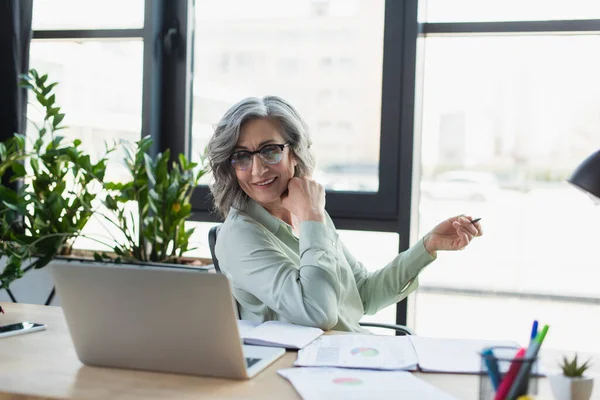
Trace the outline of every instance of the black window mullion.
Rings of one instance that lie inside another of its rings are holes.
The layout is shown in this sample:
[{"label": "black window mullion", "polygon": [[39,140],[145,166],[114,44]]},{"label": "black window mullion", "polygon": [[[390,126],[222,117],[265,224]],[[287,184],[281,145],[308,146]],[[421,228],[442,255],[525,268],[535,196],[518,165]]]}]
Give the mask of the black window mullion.
[{"label": "black window mullion", "polygon": [[108,39],[131,38],[139,38],[144,36],[144,29],[73,29],[71,30],[37,30],[33,32],[33,39]]},{"label": "black window mullion", "polygon": [[[399,71],[401,83],[401,97],[397,109],[388,112],[395,111],[399,117],[399,142],[395,147],[397,160],[399,160],[397,174],[398,184],[397,188],[398,192],[398,212],[397,231],[399,235],[399,253],[409,248],[411,240],[411,223],[414,200],[412,194],[413,190],[413,162],[415,126],[415,99],[417,48],[417,40],[419,35],[418,12],[418,0],[406,0],[399,3],[398,9],[394,10],[397,14],[386,17],[386,25],[398,25],[401,31],[396,34],[400,38],[397,50],[401,57],[402,67]],[[396,324],[407,325],[408,300],[405,299],[396,305]]]},{"label": "black window mullion", "polygon": [[159,99],[161,120],[160,129],[154,137],[155,147],[154,152],[162,152],[169,148],[173,159],[179,154],[190,155],[190,148],[191,79],[191,22],[194,18],[188,18],[188,13],[193,13],[193,0],[163,0],[163,22],[161,31],[157,32],[158,36],[155,48],[162,48],[156,52],[162,54],[161,89]]},{"label": "black window mullion", "polygon": [[143,62],[142,125],[141,137],[150,136],[155,142],[151,153],[156,154],[159,150],[160,133],[162,116],[160,99],[161,99],[163,60],[162,48],[160,41],[162,36],[164,11],[162,2],[150,0],[146,0],[145,5],[144,27],[143,32],[144,43]]},{"label": "black window mullion", "polygon": [[489,22],[451,22],[421,23],[422,33],[427,36],[446,36],[471,35],[475,34],[482,35],[515,34],[520,35],[543,34],[591,34],[600,32],[600,19],[593,19],[589,20],[564,20],[542,21],[511,21]]}]

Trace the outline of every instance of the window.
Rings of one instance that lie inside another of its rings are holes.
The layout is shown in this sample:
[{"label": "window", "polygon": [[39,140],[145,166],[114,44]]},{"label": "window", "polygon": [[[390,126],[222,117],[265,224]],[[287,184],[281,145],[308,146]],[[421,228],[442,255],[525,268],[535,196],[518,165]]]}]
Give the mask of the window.
[{"label": "window", "polygon": [[[444,254],[422,274],[414,305],[415,327],[419,334],[449,337],[503,338],[526,342],[530,324],[535,318],[552,326],[544,346],[561,351],[599,352],[597,339],[600,323],[583,317],[584,313],[598,313],[597,259],[588,252],[597,245],[600,214],[588,198],[564,181],[581,161],[600,147],[600,115],[597,108],[600,86],[596,78],[599,62],[594,55],[600,40],[594,34],[560,35],[549,32],[533,36],[425,36],[422,118],[420,160],[419,237],[444,218],[462,213],[481,218],[486,234],[473,242],[467,251]],[[462,16],[469,17],[478,10],[474,1]],[[541,7],[537,17],[544,18],[549,7]],[[465,2],[447,2],[457,9]],[[441,7],[440,2],[430,1],[430,7]],[[564,11],[564,17],[575,17]]]},{"label": "window", "polygon": [[[56,89],[57,103],[66,114],[65,122],[68,127],[62,134],[71,139],[80,138],[82,142],[83,149],[93,156],[100,157],[104,154],[105,146],[119,140],[136,141],[141,137],[142,89],[142,58],[143,44],[140,40],[134,41],[124,41],[36,40],[31,43],[30,54],[30,67],[44,73],[48,73],[51,80],[60,82]],[[121,179],[126,171],[115,161],[107,179]],[[35,110],[30,107],[31,117],[35,120]]]},{"label": "window", "polygon": [[[145,1],[133,0],[125,2],[108,1],[95,3],[66,0],[46,1],[36,0],[33,9],[33,19],[34,39],[31,44],[29,67],[48,74],[50,80],[60,83],[56,86],[56,101],[64,113],[66,129],[60,133],[69,140],[81,139],[83,150],[96,160],[104,155],[106,148],[123,141],[134,142],[141,138],[143,121],[144,65],[144,35]],[[86,225],[83,233],[110,243],[118,232],[99,217],[93,217]],[[120,147],[118,152],[111,153],[105,178],[114,181],[129,179],[129,175],[123,163],[124,151]],[[105,246],[90,238],[82,237],[75,241],[75,248],[106,250]],[[38,111],[29,97],[28,118],[33,122],[39,121]],[[129,208],[135,215],[135,206],[130,204]]]},{"label": "window", "polygon": [[[264,0],[253,2],[251,7],[245,0],[201,0],[196,3],[195,62],[193,96],[192,155],[196,156],[202,153],[213,131],[213,126],[230,106],[245,97],[271,94],[283,96],[294,105],[307,121],[311,130],[319,170],[315,174],[324,177],[323,182],[332,182],[341,178],[357,185],[345,185],[343,191],[378,191],[379,165],[383,42],[384,1],[364,2],[321,1],[284,3]],[[326,119],[345,121],[330,129],[322,129],[319,120]],[[351,35],[323,35],[325,25],[328,32],[351,32]],[[331,146],[331,142],[344,143],[343,149],[334,150]],[[357,165],[369,165],[368,174],[365,169],[355,173]],[[333,176],[328,172],[333,165],[338,168]],[[216,60],[220,68],[209,67]],[[337,190],[333,184],[327,184],[328,189]],[[342,91],[344,96],[333,95]]]},{"label": "window", "polygon": [[593,0],[548,1],[544,0],[489,0],[485,1],[475,0],[428,0],[423,2],[424,5],[419,16],[421,20],[431,22],[466,22],[489,21],[526,21],[595,19],[600,18],[600,4]]},{"label": "window", "polygon": [[[397,233],[381,232],[370,232],[346,230],[338,230],[340,238],[358,262],[359,260],[368,271],[374,271],[382,268],[390,262],[398,254],[399,241],[399,237]],[[381,310],[374,315],[365,315],[361,321],[394,324],[396,320],[396,306],[392,305]],[[378,334],[394,334],[394,331],[387,329],[374,329],[368,328]]]},{"label": "window", "polygon": [[144,24],[144,11],[145,7],[144,0],[129,0],[125,1],[115,0],[106,0],[99,2],[72,0],[35,0],[33,10],[33,18],[32,25],[34,30],[99,29],[109,29],[142,28]]}]

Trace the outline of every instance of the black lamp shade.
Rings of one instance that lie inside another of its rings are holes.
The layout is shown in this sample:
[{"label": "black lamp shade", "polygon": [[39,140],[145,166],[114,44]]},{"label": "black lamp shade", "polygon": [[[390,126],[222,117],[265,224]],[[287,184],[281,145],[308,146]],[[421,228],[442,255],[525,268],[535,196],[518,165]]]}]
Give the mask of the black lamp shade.
[{"label": "black lamp shade", "polygon": [[594,196],[598,199],[600,199],[600,150],[591,155],[579,165],[567,181]]}]

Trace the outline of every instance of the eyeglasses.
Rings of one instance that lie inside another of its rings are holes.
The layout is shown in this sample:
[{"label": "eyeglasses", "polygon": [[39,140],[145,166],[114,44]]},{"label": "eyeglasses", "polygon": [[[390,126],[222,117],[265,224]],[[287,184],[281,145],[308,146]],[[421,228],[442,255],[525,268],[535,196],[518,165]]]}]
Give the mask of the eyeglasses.
[{"label": "eyeglasses", "polygon": [[244,171],[251,167],[253,161],[253,157],[256,153],[264,163],[272,165],[278,163],[282,160],[284,148],[290,144],[288,142],[284,144],[268,144],[257,150],[252,152],[248,151],[240,151],[233,153],[230,157],[231,164],[235,169]]}]

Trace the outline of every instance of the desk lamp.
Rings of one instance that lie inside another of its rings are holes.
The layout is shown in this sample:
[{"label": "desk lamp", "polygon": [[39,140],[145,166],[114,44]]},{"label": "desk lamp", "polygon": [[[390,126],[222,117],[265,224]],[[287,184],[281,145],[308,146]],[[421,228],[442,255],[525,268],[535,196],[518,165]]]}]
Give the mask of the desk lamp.
[{"label": "desk lamp", "polygon": [[582,162],[567,181],[590,195],[596,204],[600,204],[600,150],[598,150]]}]

